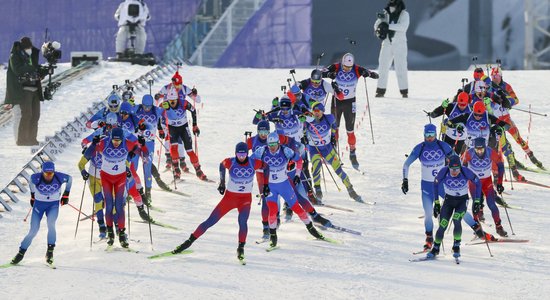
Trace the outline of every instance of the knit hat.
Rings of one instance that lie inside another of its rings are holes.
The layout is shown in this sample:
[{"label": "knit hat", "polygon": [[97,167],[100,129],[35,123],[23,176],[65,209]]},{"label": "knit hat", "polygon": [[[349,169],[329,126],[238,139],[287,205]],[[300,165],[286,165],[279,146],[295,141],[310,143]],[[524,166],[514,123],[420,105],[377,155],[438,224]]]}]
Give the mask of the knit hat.
[{"label": "knit hat", "polygon": [[29,37],[22,37],[20,41],[21,45],[21,49],[28,49],[33,47],[32,43]]}]

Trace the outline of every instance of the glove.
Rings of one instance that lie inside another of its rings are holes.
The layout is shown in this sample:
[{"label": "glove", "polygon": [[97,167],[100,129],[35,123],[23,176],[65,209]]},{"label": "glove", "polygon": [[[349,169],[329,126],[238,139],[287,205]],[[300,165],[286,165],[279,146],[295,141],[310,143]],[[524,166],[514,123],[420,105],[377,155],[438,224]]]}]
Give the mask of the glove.
[{"label": "glove", "polygon": [[303,123],[304,122],[306,121],[307,117],[307,116],[302,114],[302,116],[301,114],[298,118],[299,121]]},{"label": "glove", "polygon": [[264,111],[262,110],[258,110],[255,116],[256,119],[262,119],[264,114]]},{"label": "glove", "polygon": [[65,191],[62,196],[60,201],[62,206],[68,204],[69,200],[69,191]]},{"label": "glove", "polygon": [[106,122],[105,124],[105,121],[101,120],[98,122],[98,127],[100,127],[100,128],[105,126]]},{"label": "glove", "polygon": [[340,91],[338,84],[336,81],[332,81],[331,84],[331,86],[335,92],[336,94],[339,90]]},{"label": "glove", "polygon": [[408,185],[408,179],[406,178],[404,178],[402,182],[401,190],[405,195],[408,191],[409,190]]},{"label": "glove", "polygon": [[160,139],[165,139],[165,134],[164,130],[159,130],[158,134]]},{"label": "glove", "polygon": [[263,188],[262,194],[264,197],[268,197],[269,193],[270,195],[270,190],[268,184],[265,184]]},{"label": "glove", "polygon": [[197,125],[193,125],[193,126],[192,130],[194,135],[197,136],[201,135],[200,134],[200,130]]},{"label": "glove", "polygon": [[490,105],[491,101],[491,98],[487,97],[486,96],[483,100],[483,102],[486,107]]},{"label": "glove", "polygon": [[128,168],[126,170],[126,176],[127,178],[131,178],[132,176],[131,170]]},{"label": "glove", "polygon": [[497,183],[496,188],[498,193],[501,194],[502,194],[503,190],[504,192],[504,187],[501,183]]},{"label": "glove", "polygon": [[279,98],[278,97],[274,97],[276,98],[273,98],[272,102],[272,106],[277,107],[279,102]]},{"label": "glove", "polygon": [[88,180],[90,175],[89,174],[86,170],[82,170],[81,173],[82,177],[84,181]]},{"label": "glove", "polygon": [[34,207],[35,198],[34,193],[31,193],[31,197],[30,202],[31,207]]},{"label": "glove", "polygon": [[170,108],[169,102],[168,101],[164,101],[162,104],[162,108],[167,110],[168,109]]},{"label": "glove", "polygon": [[196,88],[192,88],[191,93],[191,95],[196,96],[198,93]]},{"label": "glove", "polygon": [[473,215],[477,215],[479,213],[481,206],[481,204],[480,199],[475,199],[474,202],[472,212],[473,210]]},{"label": "glove", "polygon": [[377,79],[379,78],[379,74],[375,72],[371,71],[369,77],[373,79]]},{"label": "glove", "polygon": [[162,96],[158,93],[154,95],[154,99],[157,100],[159,100],[161,97]]},{"label": "glove", "polygon": [[223,195],[226,189],[225,182],[223,181],[221,181],[217,189],[220,194]]},{"label": "glove", "polygon": [[138,125],[138,129],[143,131],[146,130],[146,126],[145,123],[141,123]]},{"label": "glove", "polygon": [[100,135],[96,135],[96,137],[95,135],[92,141],[93,144],[97,144],[100,140]]},{"label": "glove", "polygon": [[462,124],[458,124],[460,125],[457,125],[456,129],[459,134],[462,134],[464,132],[464,128]]},{"label": "glove", "polygon": [[450,102],[448,98],[444,100],[443,101],[441,105],[445,110],[448,106]]},{"label": "glove", "polygon": [[440,214],[441,210],[441,206],[439,200],[435,200],[433,212],[433,216],[437,219]]},{"label": "glove", "polygon": [[381,40],[385,40],[389,31],[389,24],[386,22],[381,22],[375,32],[377,37]]},{"label": "glove", "polygon": [[331,144],[332,146],[336,146],[337,142],[335,136],[336,135],[331,135]]},{"label": "glove", "polygon": [[145,144],[145,140],[143,136],[138,136],[138,143],[142,146],[146,145]]},{"label": "glove", "polygon": [[131,160],[134,158],[136,154],[135,155],[134,151],[130,151],[128,154],[128,158]]},{"label": "glove", "polygon": [[301,181],[300,176],[296,175],[295,174],[293,181],[295,186],[297,186],[300,182]]}]

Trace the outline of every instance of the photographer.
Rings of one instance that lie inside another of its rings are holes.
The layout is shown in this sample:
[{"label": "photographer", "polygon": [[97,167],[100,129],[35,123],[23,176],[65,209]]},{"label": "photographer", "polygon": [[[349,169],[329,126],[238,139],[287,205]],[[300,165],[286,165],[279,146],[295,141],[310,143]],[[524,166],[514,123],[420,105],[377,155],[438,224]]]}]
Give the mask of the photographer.
[{"label": "photographer", "polygon": [[9,104],[14,105],[14,115],[16,134],[16,143],[20,146],[27,146],[38,145],[37,137],[38,123],[40,116],[40,101],[44,100],[42,92],[41,80],[45,77],[38,62],[39,49],[33,46],[29,37],[24,37],[19,41],[15,41],[11,50],[7,75],[7,83],[5,104]]},{"label": "photographer", "polygon": [[384,97],[386,90],[389,70],[393,60],[399,88],[403,98],[408,98],[407,59],[407,39],[406,34],[409,24],[409,15],[402,0],[390,0],[382,13],[379,13],[376,21],[374,25],[374,29],[377,36],[382,42],[379,57],[379,78],[376,93],[376,97]]},{"label": "photographer", "polygon": [[144,52],[147,36],[145,30],[146,21],[150,20],[149,10],[143,0],[126,0],[120,4],[114,16],[118,23],[119,29],[116,38],[116,50],[117,58],[124,58],[128,52],[126,47],[128,39],[130,38],[132,34],[135,34],[135,41],[132,43],[134,54],[142,55]]}]

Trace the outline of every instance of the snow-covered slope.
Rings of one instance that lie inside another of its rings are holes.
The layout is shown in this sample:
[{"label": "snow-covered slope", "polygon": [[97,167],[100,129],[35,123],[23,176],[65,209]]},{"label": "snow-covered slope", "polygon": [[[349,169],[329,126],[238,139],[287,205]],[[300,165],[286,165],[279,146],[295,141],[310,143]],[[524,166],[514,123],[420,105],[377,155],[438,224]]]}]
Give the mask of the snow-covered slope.
[{"label": "snow-covered slope", "polygon": [[[484,245],[462,247],[463,263],[456,266],[450,257],[451,233],[445,239],[447,255],[434,262],[410,263],[411,253],[421,249],[424,237],[420,191],[418,162],[410,168],[410,193],[404,196],[400,190],[403,156],[422,140],[423,125],[428,121],[422,110],[430,110],[455,93],[462,77],[469,77],[471,72],[450,72],[410,72],[410,99],[399,99],[394,75],[390,75],[388,98],[374,98],[375,81],[368,79],[375,140],[373,145],[365,111],[366,102],[363,82],[358,86],[358,158],[366,174],[362,175],[349,168],[348,154],[344,151],[345,170],[358,191],[366,200],[378,202],[373,206],[350,201],[345,192],[338,192],[330,177],[326,178],[326,203],[354,209],[353,213],[323,208],[317,208],[336,224],[364,232],[362,236],[325,231],[326,236],[343,241],[340,246],[311,240],[302,223],[295,218],[293,222],[283,223],[279,231],[280,250],[269,253],[253,242],[261,236],[260,206],[253,204],[249,224],[248,242],[245,250],[248,264],[242,267],[236,260],[237,230],[236,212],[231,212],[192,245],[193,254],[155,261],[147,260],[148,255],[172,249],[184,240],[210,213],[221,197],[216,190],[216,184],[201,182],[189,175],[179,188],[193,196],[189,198],[175,196],[154,189],[153,204],[167,212],[151,212],[154,218],[182,229],[180,231],[153,226],[154,251],[150,243],[147,225],[131,222],[131,246],[141,253],[105,252],[105,244],[94,244],[90,251],[90,221],[80,223],[77,238],[73,239],[77,217],[76,211],[66,205],[61,210],[57,225],[58,240],[55,254],[57,271],[43,266],[46,243],[45,221],[20,267],[0,270],[0,298],[101,298],[280,299],[388,299],[444,297],[454,299],[481,297],[485,299],[535,299],[549,294],[550,242],[545,236],[550,224],[548,189],[517,183],[512,192],[508,183],[506,201],[524,208],[509,211],[516,237],[531,240],[525,244],[491,244],[492,259]],[[196,86],[204,101],[199,106],[199,155],[205,173],[217,182],[218,164],[224,158],[232,155],[235,143],[242,140],[244,131],[256,129],[251,123],[254,108],[267,109],[288,76],[288,70],[216,69],[185,67],[181,71],[185,85]],[[108,64],[88,78],[71,86],[70,91],[60,91],[56,100],[45,105],[39,138],[55,131],[85,106],[86,102],[105,95],[112,86],[146,71],[144,67],[124,67]],[[546,99],[550,91],[546,81],[550,73],[541,71],[511,71],[504,74],[521,98],[521,107],[549,113],[550,105]],[[19,203],[0,220],[0,261],[9,262],[30,226],[22,221],[29,208],[28,203]],[[532,116],[531,133],[527,134],[529,114],[513,111],[513,117],[539,159],[550,167],[550,143],[547,139],[548,118]],[[80,156],[80,147],[75,142],[57,163],[57,168],[74,176],[71,204],[79,206],[83,185],[76,164]],[[30,156],[17,148],[3,146],[10,141],[11,128],[2,128],[0,132],[2,151],[0,160],[5,167],[0,179],[9,181],[12,160],[20,156]],[[526,178],[550,185],[549,175],[524,172]],[[467,243],[473,236],[471,230],[464,225],[463,241]],[[91,198],[85,190],[84,211],[91,211]],[[297,78],[307,77],[311,70],[297,70]],[[514,144],[519,160],[526,161],[518,147]],[[137,220],[137,211],[132,203],[131,218]],[[162,173],[163,178],[168,182],[170,173]],[[506,230],[511,234],[510,226],[504,221]],[[494,226],[486,226],[486,230],[494,232]]]}]

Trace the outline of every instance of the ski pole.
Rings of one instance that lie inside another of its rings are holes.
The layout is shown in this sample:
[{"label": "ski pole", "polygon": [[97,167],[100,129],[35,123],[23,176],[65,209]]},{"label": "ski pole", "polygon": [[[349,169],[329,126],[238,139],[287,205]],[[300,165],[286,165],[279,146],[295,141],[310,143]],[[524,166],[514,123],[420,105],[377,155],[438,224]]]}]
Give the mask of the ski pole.
[{"label": "ski pole", "polygon": [[296,73],[295,69],[292,69],[289,71],[292,76],[294,83],[295,84],[297,85],[297,82],[294,75]]},{"label": "ski pole", "polygon": [[501,197],[504,204],[505,204],[504,207],[508,221],[512,232],[512,235],[515,235],[510,219],[509,214],[507,209],[507,205],[501,192],[500,197]]},{"label": "ski pole", "polygon": [[[93,215],[95,212],[95,201],[96,200],[92,199],[92,210],[91,225],[90,244],[90,251],[92,250],[93,238],[93,231],[94,224]],[[94,195],[93,197],[95,197],[96,191],[96,184],[98,179],[97,176],[97,168],[94,168],[94,181],[92,189],[92,191]]]},{"label": "ski pole", "polygon": [[[175,171],[173,167],[172,169],[172,173],[174,180],[174,189],[177,190],[177,185],[175,177]],[[162,140],[156,135],[155,136],[159,141],[164,148],[168,151],[170,150],[164,145]],[[160,155],[159,157],[159,165],[160,163]]]},{"label": "ski pole", "polygon": [[148,205],[144,205],[147,207],[147,213],[149,217],[148,220],[149,230],[151,246],[151,249],[154,250],[153,247],[153,241],[152,234],[151,223],[150,210]]},{"label": "ski pole", "polygon": [[425,110],[423,110],[424,114],[425,112],[426,114],[427,115],[429,119],[429,123],[431,124],[432,123],[431,118],[431,117],[430,113]]},{"label": "ski pole", "polygon": [[29,216],[31,211],[32,211],[32,207],[30,208],[29,208],[28,212],[25,217],[23,221],[26,222]]},{"label": "ski pole", "polygon": [[369,118],[370,127],[373,144],[375,144],[374,137],[372,122],[370,107],[369,100],[367,85],[366,79],[367,78],[363,77],[365,85],[365,89],[367,102],[367,107]]},{"label": "ski pole", "polygon": [[93,218],[93,216],[90,216],[86,214],[80,210],[76,207],[71,204],[72,203],[67,203],[68,206],[72,208],[76,211],[79,212],[79,216],[80,214],[85,216],[87,218]]},{"label": "ski pole", "polygon": [[[488,237],[484,235],[485,243],[489,252],[491,258],[492,256],[493,258],[493,255],[490,249],[489,244],[487,238]],[[481,222],[478,221],[478,225],[480,226],[480,230],[485,234],[485,232],[482,227]]]},{"label": "ski pole", "polygon": [[[321,152],[317,146],[318,145],[314,145],[314,146],[322,160],[323,163],[327,169],[327,171],[331,177],[337,188],[340,193],[341,190],[331,172],[328,166],[328,163],[325,158],[321,153]],[[310,123],[307,124],[312,128],[319,139],[322,140],[322,139],[319,133],[315,127]],[[336,150],[334,147],[333,148],[333,150]],[[338,156],[338,153],[335,154]]]},{"label": "ski pole", "polygon": [[527,110],[522,109],[515,107],[513,107],[511,108],[519,111],[524,112],[531,114],[547,117],[547,114],[539,113]]},{"label": "ski pole", "polygon": [[[74,238],[76,239],[78,229],[79,225],[81,210],[82,210],[83,200],[85,192],[87,180],[84,180],[84,186],[82,191],[82,195],[80,204],[80,208],[76,210],[79,212],[79,213],[77,217],[77,221],[76,226]],[[68,203],[68,205],[76,209],[72,204]]]}]

